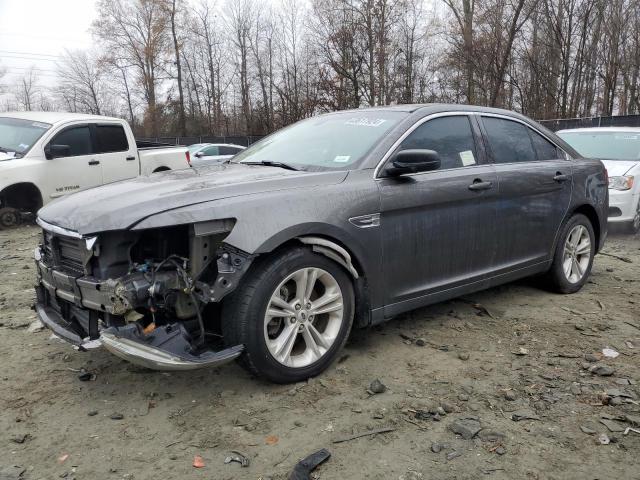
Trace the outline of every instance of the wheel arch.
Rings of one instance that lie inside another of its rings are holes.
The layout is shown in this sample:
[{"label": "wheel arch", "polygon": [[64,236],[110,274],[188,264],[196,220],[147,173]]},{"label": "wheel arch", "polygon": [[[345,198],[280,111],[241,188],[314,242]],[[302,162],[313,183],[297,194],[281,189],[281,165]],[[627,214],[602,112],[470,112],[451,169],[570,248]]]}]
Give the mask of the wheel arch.
[{"label": "wheel arch", "polygon": [[573,209],[571,213],[567,218],[567,220],[576,214],[582,214],[588,218],[591,223],[594,232],[595,238],[596,253],[599,251],[601,235],[602,234],[601,230],[600,221],[596,209],[592,205],[588,204],[583,204]]},{"label": "wheel arch", "polygon": [[0,205],[4,207],[12,207],[17,209],[34,213],[43,206],[43,197],[39,188],[34,184],[30,182],[20,182],[8,186],[0,191]]},{"label": "wheel arch", "polygon": [[169,167],[165,166],[160,166],[156,168],[151,172],[154,173],[166,171],[170,171],[171,170]]},{"label": "wheel arch", "polygon": [[358,247],[358,243],[347,234],[341,234],[339,229],[333,227],[337,231],[322,229],[311,229],[307,227],[300,230],[284,231],[263,243],[256,253],[266,256],[282,249],[304,246],[311,249],[317,253],[326,256],[339,265],[349,274],[353,282],[355,297],[355,311],[354,326],[363,327],[371,324],[371,310],[370,285],[367,267],[363,260],[364,254]]}]

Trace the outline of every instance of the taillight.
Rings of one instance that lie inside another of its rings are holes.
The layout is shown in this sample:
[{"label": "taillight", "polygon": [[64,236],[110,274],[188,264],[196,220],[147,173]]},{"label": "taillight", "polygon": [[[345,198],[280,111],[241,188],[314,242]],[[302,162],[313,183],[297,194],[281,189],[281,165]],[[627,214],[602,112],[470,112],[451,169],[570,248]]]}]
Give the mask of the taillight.
[{"label": "taillight", "polygon": [[185,153],[187,162],[189,165],[190,167],[191,165],[190,152],[187,150]]}]

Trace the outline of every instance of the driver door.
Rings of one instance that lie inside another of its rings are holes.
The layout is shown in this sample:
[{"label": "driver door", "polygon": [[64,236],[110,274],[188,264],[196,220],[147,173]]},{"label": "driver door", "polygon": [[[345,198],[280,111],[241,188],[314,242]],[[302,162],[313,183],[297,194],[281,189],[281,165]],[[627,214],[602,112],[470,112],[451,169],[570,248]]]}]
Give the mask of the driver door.
[{"label": "driver door", "polygon": [[65,128],[56,134],[47,145],[63,145],[69,147],[65,153],[59,154],[54,158],[47,160],[47,177],[45,181],[53,186],[50,198],[57,198],[66,194],[101,185],[102,181],[102,172],[100,162],[95,158],[90,126],[86,124],[77,124]]},{"label": "driver door", "polygon": [[439,170],[378,179],[381,196],[381,220],[383,243],[383,275],[385,279],[385,316],[389,317],[411,308],[415,308],[430,302],[441,292],[481,280],[493,270],[495,253],[497,177],[493,166],[485,163],[476,120],[467,114],[451,114],[430,119],[416,127],[401,143],[394,153],[408,149],[425,149],[437,151],[441,161]]}]

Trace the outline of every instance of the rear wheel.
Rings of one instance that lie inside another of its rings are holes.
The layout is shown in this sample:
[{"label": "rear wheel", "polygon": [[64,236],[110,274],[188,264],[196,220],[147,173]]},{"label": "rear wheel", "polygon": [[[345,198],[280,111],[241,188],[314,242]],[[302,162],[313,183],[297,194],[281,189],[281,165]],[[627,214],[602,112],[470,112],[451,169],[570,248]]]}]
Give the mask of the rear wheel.
[{"label": "rear wheel", "polygon": [[595,237],[592,225],[589,219],[581,214],[575,214],[564,225],[555,251],[552,265],[548,275],[554,289],[561,293],[574,293],[581,289],[587,280],[592,267],[595,250]]},{"label": "rear wheel", "polygon": [[22,223],[22,217],[20,212],[17,208],[5,207],[0,209],[0,228],[4,228],[6,229],[18,226]]},{"label": "rear wheel", "polygon": [[296,248],[279,253],[254,265],[243,282],[223,306],[222,325],[225,342],[229,345],[244,344],[245,351],[239,363],[256,375],[277,383],[297,382],[317,375],[329,366],[345,343],[352,325],[354,312],[354,294],[351,280],[347,273],[335,262],[306,248]]}]

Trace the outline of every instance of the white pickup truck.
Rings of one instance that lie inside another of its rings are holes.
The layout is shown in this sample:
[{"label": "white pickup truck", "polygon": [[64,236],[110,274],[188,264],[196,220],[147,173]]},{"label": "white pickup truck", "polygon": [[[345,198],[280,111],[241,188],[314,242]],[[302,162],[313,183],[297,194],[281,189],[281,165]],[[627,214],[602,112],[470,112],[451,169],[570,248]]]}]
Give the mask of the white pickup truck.
[{"label": "white pickup truck", "polygon": [[190,168],[190,154],[186,147],[139,147],[127,122],[117,118],[70,113],[48,112],[0,112],[0,228],[13,226],[20,223],[25,214],[34,213],[41,207],[60,196],[104,184],[161,171]]}]

